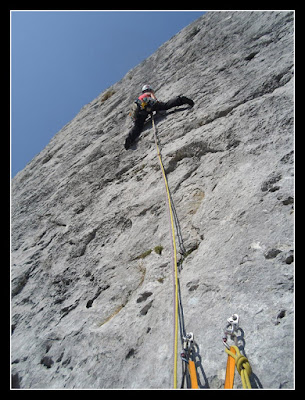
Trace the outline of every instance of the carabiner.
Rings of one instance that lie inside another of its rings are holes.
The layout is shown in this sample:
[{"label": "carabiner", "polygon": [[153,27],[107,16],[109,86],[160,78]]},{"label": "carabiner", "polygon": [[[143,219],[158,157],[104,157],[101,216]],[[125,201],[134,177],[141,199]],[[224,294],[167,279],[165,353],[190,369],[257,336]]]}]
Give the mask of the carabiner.
[{"label": "carabiner", "polygon": [[224,329],[224,334],[222,340],[223,340],[223,344],[229,349],[231,348],[227,342],[228,337],[226,336],[230,335],[232,341],[233,340],[236,346],[237,344],[237,337],[236,333],[239,329],[239,318],[238,314],[233,314],[232,316],[227,319],[227,323]]}]

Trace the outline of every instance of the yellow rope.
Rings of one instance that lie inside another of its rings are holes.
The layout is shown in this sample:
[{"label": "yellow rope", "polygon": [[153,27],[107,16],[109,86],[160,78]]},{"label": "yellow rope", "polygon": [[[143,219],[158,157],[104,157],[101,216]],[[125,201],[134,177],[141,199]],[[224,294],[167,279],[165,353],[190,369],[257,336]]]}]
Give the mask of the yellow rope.
[{"label": "yellow rope", "polygon": [[251,367],[247,358],[241,354],[238,347],[236,346],[231,346],[231,348],[234,348],[236,352],[236,354],[235,354],[226,348],[225,347],[225,352],[230,356],[234,358],[235,360],[237,370],[241,376],[242,384],[244,389],[251,389],[251,384],[249,378],[250,374],[251,375],[252,371]]},{"label": "yellow rope", "polygon": [[174,388],[177,388],[177,369],[178,335],[178,278],[177,257],[176,246],[174,225],[174,221],[172,212],[172,208],[170,194],[167,180],[164,168],[162,161],[161,155],[157,141],[156,130],[154,120],[152,115],[152,124],[154,131],[154,137],[161,169],[165,185],[167,195],[169,212],[170,214],[171,227],[172,239],[172,246],[174,254],[174,266],[173,264],[174,272],[174,279],[175,291],[174,298],[175,296],[174,305],[174,325],[175,323],[174,332],[174,380],[173,384]]}]

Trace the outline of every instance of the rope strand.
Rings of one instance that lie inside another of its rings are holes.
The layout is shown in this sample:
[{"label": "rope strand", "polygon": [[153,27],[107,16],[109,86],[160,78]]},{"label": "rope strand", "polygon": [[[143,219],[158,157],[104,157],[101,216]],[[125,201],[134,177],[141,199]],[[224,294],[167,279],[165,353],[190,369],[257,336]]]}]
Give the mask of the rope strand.
[{"label": "rope strand", "polygon": [[156,130],[153,115],[151,116],[154,133],[154,136],[157,152],[166,190],[167,198],[167,203],[170,223],[171,235],[171,243],[173,275],[174,297],[174,360],[174,380],[173,384],[174,388],[177,388],[177,363],[178,341],[178,305],[179,307],[178,298],[178,276],[177,259],[177,255],[175,235],[174,222],[172,210],[171,198],[170,194],[167,180],[158,144]]}]

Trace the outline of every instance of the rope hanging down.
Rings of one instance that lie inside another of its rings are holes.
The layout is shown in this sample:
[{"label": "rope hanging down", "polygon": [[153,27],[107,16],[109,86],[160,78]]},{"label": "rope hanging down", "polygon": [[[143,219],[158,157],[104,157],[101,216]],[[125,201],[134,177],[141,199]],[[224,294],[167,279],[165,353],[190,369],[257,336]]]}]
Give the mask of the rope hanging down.
[{"label": "rope hanging down", "polygon": [[164,181],[167,196],[167,200],[168,211],[171,229],[171,239],[172,261],[173,274],[174,294],[174,380],[173,384],[174,388],[177,388],[177,363],[178,341],[178,279],[177,254],[176,246],[175,233],[171,199],[167,180],[162,160],[161,154],[159,149],[155,125],[153,115],[151,115],[153,129],[154,133],[154,137],[159,161]]},{"label": "rope hanging down", "polygon": [[[226,354],[227,353],[229,357],[232,357],[235,361],[236,366],[237,370],[241,377],[243,389],[251,389],[251,385],[249,377],[250,376],[252,371],[248,359],[240,353],[239,348],[236,346],[231,346],[231,348],[229,351],[226,347],[225,350]],[[235,353],[230,350],[234,349]],[[232,386],[233,386],[233,382],[232,381]],[[228,387],[228,388],[232,388],[232,387]]]},{"label": "rope hanging down", "polygon": [[[181,299],[179,295],[179,287],[176,244],[172,202],[166,175],[161,156],[153,114],[151,114],[152,125],[154,133],[154,138],[158,157],[164,181],[167,198],[167,204],[171,235],[172,268],[173,272],[174,300],[174,380],[173,385],[176,390],[177,387],[177,367],[178,333],[178,315],[179,315],[180,324],[184,324],[181,320],[183,312],[182,311]],[[226,372],[225,389],[229,388],[233,388],[234,378],[234,373],[235,365],[241,377],[243,388],[247,389],[251,389],[251,385],[249,377],[252,372],[251,367],[247,358],[241,354],[237,344],[237,337],[236,333],[239,329],[239,318],[237,314],[233,314],[228,320],[224,331],[223,342],[225,346],[225,351],[228,355],[228,359]],[[193,342],[193,333],[185,334],[184,325],[180,327],[183,345],[183,350],[188,354],[181,353],[182,360],[188,364],[189,374],[192,388],[198,388],[198,383],[195,362],[190,356]],[[226,339],[229,334],[234,341],[236,345],[229,346]],[[184,370],[183,377],[183,382],[185,376],[186,370]]]}]

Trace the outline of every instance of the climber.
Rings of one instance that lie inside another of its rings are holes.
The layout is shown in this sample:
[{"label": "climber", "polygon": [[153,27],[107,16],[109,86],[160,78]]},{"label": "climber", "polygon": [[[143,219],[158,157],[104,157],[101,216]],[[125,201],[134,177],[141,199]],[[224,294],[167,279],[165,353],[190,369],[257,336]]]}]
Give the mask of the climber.
[{"label": "climber", "polygon": [[178,96],[166,102],[162,102],[158,101],[154,93],[154,91],[150,85],[144,85],[142,88],[142,94],[138,98],[133,104],[132,109],[130,115],[134,122],[134,126],[130,131],[125,141],[125,149],[128,150],[133,143],[140,134],[144,126],[145,121],[148,115],[154,111],[168,110],[168,109],[185,104],[192,106],[194,105],[194,101],[184,96]]}]

